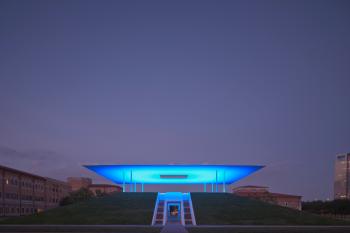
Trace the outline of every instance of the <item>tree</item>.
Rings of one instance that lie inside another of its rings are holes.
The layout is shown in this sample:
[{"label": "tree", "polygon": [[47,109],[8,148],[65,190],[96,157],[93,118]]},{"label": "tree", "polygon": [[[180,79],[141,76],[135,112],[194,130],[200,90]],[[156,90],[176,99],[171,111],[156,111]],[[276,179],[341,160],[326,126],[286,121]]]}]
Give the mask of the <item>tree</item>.
[{"label": "tree", "polygon": [[85,201],[90,199],[95,196],[94,195],[89,189],[85,188],[82,188],[78,190],[70,193],[69,196],[66,197],[61,200],[60,203],[61,206],[66,205],[67,205],[83,201]]},{"label": "tree", "polygon": [[303,202],[302,204],[302,208],[303,210],[317,214],[322,214],[343,215],[350,215],[350,200],[340,199],[339,200],[327,201],[321,201]]}]

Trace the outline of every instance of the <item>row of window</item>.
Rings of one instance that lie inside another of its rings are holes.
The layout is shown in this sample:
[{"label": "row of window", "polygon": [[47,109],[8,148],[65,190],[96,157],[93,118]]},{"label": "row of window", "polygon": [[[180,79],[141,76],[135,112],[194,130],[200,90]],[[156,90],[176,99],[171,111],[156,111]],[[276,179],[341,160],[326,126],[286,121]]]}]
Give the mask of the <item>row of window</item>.
[{"label": "row of window", "polygon": [[[8,199],[18,200],[19,199],[19,195],[16,193],[5,193],[5,198]],[[22,195],[21,198],[22,200],[31,201],[33,200],[33,196],[31,195]],[[44,201],[45,199],[44,197],[40,196],[35,196],[34,199],[36,201]],[[57,199],[51,199],[50,197],[49,202],[57,203],[60,201]],[[0,198],[2,198],[2,192],[0,192]]]},{"label": "row of window", "polygon": [[50,192],[57,193],[61,193],[64,191],[64,187],[60,187],[62,186],[60,184],[50,183],[52,182],[47,183],[47,184],[41,181],[32,181],[26,178],[22,178],[21,181],[18,176],[14,176],[4,177],[0,175],[0,183],[1,181],[8,185],[19,186],[22,188],[34,189],[35,190],[40,190],[44,191],[46,186],[47,191]]},{"label": "row of window", "polygon": [[[6,179],[5,182],[6,184],[10,184],[16,186],[18,186],[20,183],[16,180],[18,179]],[[33,188],[33,184],[29,182],[22,181],[22,183],[21,187],[32,188]],[[45,189],[44,185],[40,184],[34,184],[34,189],[37,190],[43,190]],[[62,191],[62,190],[56,187],[54,187],[50,189],[49,190],[56,193],[61,193]]]},{"label": "row of window", "polygon": [[[28,181],[23,181],[21,182],[16,179],[18,178],[12,178],[10,179],[5,179],[5,183],[7,184],[11,184],[12,185],[17,186],[21,184],[22,187],[31,188],[33,188],[33,183]],[[40,184],[34,184],[34,188],[38,190],[44,190],[44,185]]]},{"label": "row of window", "polygon": [[20,208],[16,207],[18,208],[12,207],[0,207],[0,215],[7,214],[32,214],[37,212],[37,209],[35,208],[21,208],[21,212],[20,213]]},{"label": "row of window", "polygon": [[[32,188],[33,188],[37,190],[44,190],[44,184],[40,183],[34,183],[30,181],[24,181],[26,180],[19,181],[17,177],[12,177],[10,178],[4,179],[4,180],[6,184],[10,184],[16,186],[20,185],[21,183],[21,187]],[[0,181],[1,180],[4,178],[0,177]]]},{"label": "row of window", "polygon": [[59,203],[59,199],[55,198],[51,199],[49,199],[49,202],[54,203]]}]

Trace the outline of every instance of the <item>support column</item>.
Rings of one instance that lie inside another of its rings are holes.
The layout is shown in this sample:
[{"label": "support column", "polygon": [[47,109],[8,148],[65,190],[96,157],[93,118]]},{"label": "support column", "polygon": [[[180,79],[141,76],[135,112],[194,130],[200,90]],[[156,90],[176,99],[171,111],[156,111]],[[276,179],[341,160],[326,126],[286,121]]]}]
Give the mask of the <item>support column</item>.
[{"label": "support column", "polygon": [[223,191],[225,194],[226,190],[225,177],[225,172],[224,170],[223,177]]},{"label": "support column", "polygon": [[133,188],[132,175],[132,169],[130,172],[131,177],[130,178],[130,192],[133,192]]},{"label": "support column", "polygon": [[215,184],[211,183],[211,192],[214,192],[214,185]]},{"label": "support column", "polygon": [[135,181],[134,186],[134,192],[137,192],[137,185]]},{"label": "support column", "polygon": [[125,192],[125,171],[123,171],[123,187],[122,185],[123,189],[123,192]]},{"label": "support column", "polygon": [[204,192],[208,192],[206,190],[206,183],[204,183]]},{"label": "support column", "polygon": [[216,169],[216,179],[215,188],[215,192],[218,192],[218,173]]},{"label": "support column", "polygon": [[142,183],[141,186],[141,191],[144,192],[144,183]]}]

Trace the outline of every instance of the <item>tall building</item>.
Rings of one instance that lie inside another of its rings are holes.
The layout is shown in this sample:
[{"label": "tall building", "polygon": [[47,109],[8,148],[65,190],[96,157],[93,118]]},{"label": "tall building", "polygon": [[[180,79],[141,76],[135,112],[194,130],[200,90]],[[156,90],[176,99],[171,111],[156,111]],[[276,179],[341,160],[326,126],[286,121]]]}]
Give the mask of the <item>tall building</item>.
[{"label": "tall building", "polygon": [[334,199],[350,199],[350,153],[346,153],[348,154],[340,154],[336,156],[335,166],[334,187]]},{"label": "tall building", "polygon": [[27,215],[39,212],[56,207],[58,206],[61,199],[69,194],[70,188],[68,184],[64,182],[49,178],[36,175],[0,165],[0,216],[14,216]]}]

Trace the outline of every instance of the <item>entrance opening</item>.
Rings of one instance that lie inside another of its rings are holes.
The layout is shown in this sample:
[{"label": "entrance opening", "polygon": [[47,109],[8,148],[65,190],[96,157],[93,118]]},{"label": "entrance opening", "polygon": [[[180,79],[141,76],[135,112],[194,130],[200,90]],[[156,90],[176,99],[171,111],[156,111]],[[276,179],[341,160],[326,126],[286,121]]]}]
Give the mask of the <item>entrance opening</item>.
[{"label": "entrance opening", "polygon": [[167,207],[167,218],[168,222],[180,222],[181,220],[181,213],[180,202],[168,202]]}]

